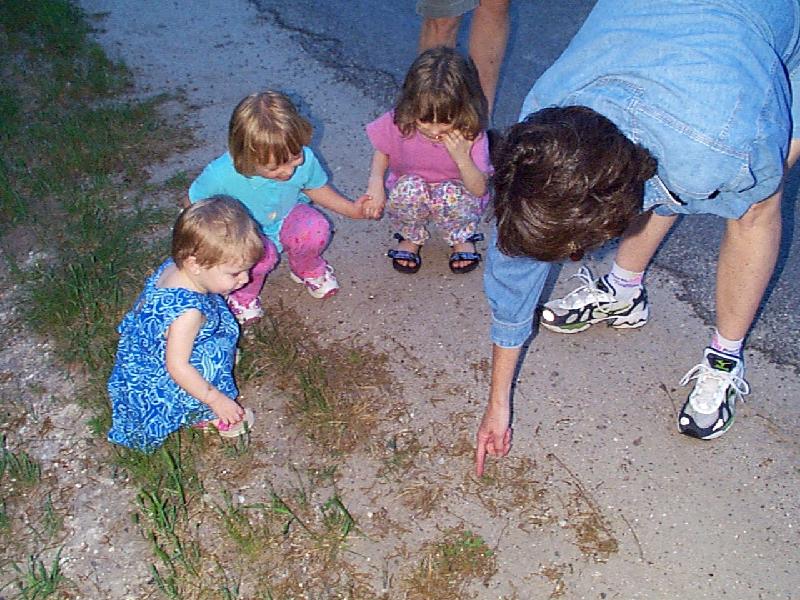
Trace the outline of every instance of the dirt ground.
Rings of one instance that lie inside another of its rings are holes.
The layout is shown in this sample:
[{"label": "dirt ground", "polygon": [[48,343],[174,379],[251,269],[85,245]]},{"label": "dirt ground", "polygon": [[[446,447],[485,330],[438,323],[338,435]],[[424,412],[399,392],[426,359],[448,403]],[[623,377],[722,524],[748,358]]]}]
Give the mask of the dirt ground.
[{"label": "dirt ground", "polygon": [[[290,281],[284,265],[268,278],[264,304],[292,316],[314,347],[367,349],[366,372],[387,374],[376,383],[376,439],[337,463],[335,488],[363,533],[350,541],[351,556],[370,588],[391,598],[404,598],[398,584],[418,560],[426,544],[443,532],[460,528],[479,534],[493,551],[491,572],[469,584],[464,598],[800,599],[799,511],[798,378],[756,354],[748,354],[753,401],[743,406],[733,431],[714,443],[697,442],[678,435],[673,419],[685,393],[676,383],[696,359],[684,350],[701,346],[708,327],[675,299],[680,291],[665,273],[651,272],[648,283],[655,310],[653,321],[643,330],[624,332],[596,328],[579,336],[537,335],[522,367],[515,397],[515,442],[509,457],[490,466],[488,482],[474,479],[471,446],[487,394],[490,353],[488,308],[482,295],[481,272],[456,277],[446,268],[447,247],[435,240],[423,249],[424,268],[415,277],[395,274],[384,254],[392,239],[385,223],[347,221],[333,215],[337,235],[326,253],[343,287],[338,295],[321,303]],[[109,54],[124,60],[134,72],[138,95],[180,94],[170,109],[183,112],[197,132],[198,146],[152,169],[153,181],[162,181],[183,170],[191,175],[224,150],[229,112],[245,94],[271,87],[289,93],[315,125],[315,144],[337,187],[352,198],[365,189],[370,153],[362,126],[389,107],[376,105],[355,88],[337,79],[337,73],[304,55],[291,32],[280,29],[243,0],[183,4],[176,1],[81,0]],[[156,597],[150,573],[151,551],[130,517],[135,492],[102,460],[106,442],[86,432],[87,415],[71,401],[75,388],[68,375],[51,366],[46,344],[33,344],[20,328],[14,288],[5,273],[0,292],[0,320],[10,343],[0,351],[3,393],[31,415],[21,433],[31,440],[29,450],[57,482],[66,516],[63,567],[80,598],[129,599]],[[236,483],[241,503],[263,499],[267,483],[280,487],[295,465],[313,466],[315,447],[290,426],[282,390],[268,385],[243,392],[259,416],[252,440],[261,453]],[[555,290],[565,290],[575,266],[567,265]],[[600,252],[588,262],[601,269],[610,255]]]}]

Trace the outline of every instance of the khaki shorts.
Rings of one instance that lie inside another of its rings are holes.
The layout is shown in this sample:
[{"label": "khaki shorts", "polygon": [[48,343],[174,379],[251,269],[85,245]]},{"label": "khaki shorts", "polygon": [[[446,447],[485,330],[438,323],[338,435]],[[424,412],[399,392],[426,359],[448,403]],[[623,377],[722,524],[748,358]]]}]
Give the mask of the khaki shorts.
[{"label": "khaki shorts", "polygon": [[416,13],[425,18],[432,18],[455,17],[460,16],[467,12],[476,8],[480,4],[479,0],[417,0]]}]

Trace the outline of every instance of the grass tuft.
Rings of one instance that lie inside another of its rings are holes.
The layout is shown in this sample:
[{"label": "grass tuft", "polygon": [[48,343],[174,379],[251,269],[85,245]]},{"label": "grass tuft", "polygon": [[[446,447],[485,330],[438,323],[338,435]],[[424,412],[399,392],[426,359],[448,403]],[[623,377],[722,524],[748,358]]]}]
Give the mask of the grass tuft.
[{"label": "grass tuft", "polygon": [[59,549],[51,563],[49,569],[41,559],[33,555],[29,556],[24,568],[14,563],[13,568],[18,577],[14,584],[17,590],[17,597],[21,600],[36,600],[48,598],[56,594],[66,581],[61,569],[61,549]]},{"label": "grass tuft", "polygon": [[33,486],[39,482],[41,478],[41,465],[25,451],[13,452],[6,447],[6,438],[5,434],[0,434],[0,483],[5,478],[23,487]]},{"label": "grass tuft", "polygon": [[[367,443],[375,429],[377,415],[374,409],[382,388],[391,380],[385,363],[378,353],[371,353],[369,348],[354,348],[343,345],[334,345],[323,350],[313,342],[314,336],[300,325],[301,321],[291,310],[279,307],[272,316],[254,330],[243,343],[243,357],[237,373],[241,381],[254,384],[260,381],[268,381],[291,391],[291,399],[287,406],[287,411],[304,434],[325,452],[335,456],[347,455]],[[294,324],[290,332],[279,325],[283,322]]]},{"label": "grass tuft", "polygon": [[428,545],[424,551],[424,556],[415,570],[405,583],[404,587],[409,600],[426,600],[432,598],[452,598],[467,599],[469,586],[476,580],[487,582],[497,570],[495,557],[493,552],[481,537],[468,530],[461,528],[454,528],[445,531],[442,539]]}]

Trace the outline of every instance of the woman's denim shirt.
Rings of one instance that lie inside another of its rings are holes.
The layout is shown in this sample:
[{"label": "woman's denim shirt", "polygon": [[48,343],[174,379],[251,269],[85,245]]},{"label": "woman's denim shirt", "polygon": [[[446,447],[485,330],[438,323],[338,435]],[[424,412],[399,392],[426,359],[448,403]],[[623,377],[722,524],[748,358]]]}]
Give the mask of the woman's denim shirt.
[{"label": "woman's denim shirt", "polygon": [[[532,87],[523,104],[520,118],[547,106],[588,106],[612,120],[628,138],[648,149],[658,162],[657,175],[646,182],[643,209],[653,209],[659,214],[712,214],[731,219],[740,218],[751,205],[772,195],[781,185],[791,136],[800,139],[800,112],[798,98],[792,99],[790,79],[800,91],[800,0],[708,0],[600,0],[563,54]],[[484,284],[493,317],[491,339],[502,348],[522,346],[531,331],[533,314],[550,266],[530,258],[507,257],[497,250],[494,236],[488,253]]]}]

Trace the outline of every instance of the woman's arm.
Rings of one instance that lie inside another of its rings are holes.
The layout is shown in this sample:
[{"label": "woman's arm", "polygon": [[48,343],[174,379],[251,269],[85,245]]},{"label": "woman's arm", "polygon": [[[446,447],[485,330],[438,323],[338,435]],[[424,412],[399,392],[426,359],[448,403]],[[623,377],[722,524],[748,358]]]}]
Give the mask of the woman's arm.
[{"label": "woman's arm", "polygon": [[478,430],[475,457],[476,473],[479,477],[483,474],[486,455],[501,457],[506,455],[510,449],[511,439],[510,416],[510,399],[511,387],[516,367],[521,351],[521,347],[504,348],[495,344],[493,347],[491,385],[488,403],[481,423]]},{"label": "woman's arm", "polygon": [[166,367],[168,372],[179,386],[192,396],[207,405],[221,421],[231,424],[235,424],[243,418],[244,412],[240,405],[220,391],[203,377],[197,369],[189,363],[195,339],[204,321],[202,313],[195,309],[190,309],[176,318],[167,330],[166,357]]}]

